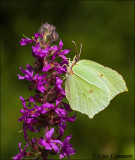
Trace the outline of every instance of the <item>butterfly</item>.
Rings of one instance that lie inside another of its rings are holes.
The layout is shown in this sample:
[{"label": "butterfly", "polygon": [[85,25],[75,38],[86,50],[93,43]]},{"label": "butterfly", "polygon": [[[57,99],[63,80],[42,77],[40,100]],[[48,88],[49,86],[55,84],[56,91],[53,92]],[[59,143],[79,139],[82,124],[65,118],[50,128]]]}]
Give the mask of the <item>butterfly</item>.
[{"label": "butterfly", "polygon": [[72,62],[69,62],[69,66],[67,70],[67,72],[65,84],[65,88],[66,98],[67,98],[72,109],[80,112],[85,114],[89,116],[89,118],[93,118],[93,116],[107,107],[112,99],[121,92],[128,91],[126,84],[122,76],[116,71],[110,68],[104,66],[98,63],[91,60],[84,60],[86,59],[80,60],[79,61],[80,55],[77,54]]}]

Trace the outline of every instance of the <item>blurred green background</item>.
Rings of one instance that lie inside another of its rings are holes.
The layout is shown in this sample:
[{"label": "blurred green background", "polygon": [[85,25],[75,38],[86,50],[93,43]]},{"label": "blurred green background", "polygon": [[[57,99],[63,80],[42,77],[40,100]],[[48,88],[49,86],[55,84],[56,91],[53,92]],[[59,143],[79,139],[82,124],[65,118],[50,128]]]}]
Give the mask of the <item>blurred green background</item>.
[{"label": "blurred green background", "polygon": [[75,48],[71,40],[74,40],[77,44],[81,42],[83,45],[81,59],[90,59],[118,71],[125,79],[129,91],[121,94],[115,97],[107,108],[95,116],[94,119],[90,119],[85,115],[77,113],[77,120],[73,123],[68,123],[66,135],[74,134],[71,140],[74,148],[79,151],[74,155],[70,159],[93,159],[93,153],[116,154],[134,154],[134,74],[134,5],[134,1],[19,1],[2,1],[1,2],[1,49],[0,47],[1,55],[1,160],[10,159],[19,152],[18,148],[18,144],[20,141],[24,142],[23,133],[17,134],[22,128],[22,123],[17,121],[21,115],[19,111],[22,107],[19,97],[23,96],[25,99],[31,95],[31,92],[27,90],[29,84],[25,81],[19,81],[17,75],[20,71],[19,68],[21,65],[24,69],[27,63],[32,64],[34,59],[31,55],[31,45],[21,47],[19,43],[23,34],[31,38],[38,30],[41,24],[47,22],[56,26],[56,30],[64,43],[64,48],[71,48],[72,50],[69,55],[70,58],[73,58],[76,52]]}]

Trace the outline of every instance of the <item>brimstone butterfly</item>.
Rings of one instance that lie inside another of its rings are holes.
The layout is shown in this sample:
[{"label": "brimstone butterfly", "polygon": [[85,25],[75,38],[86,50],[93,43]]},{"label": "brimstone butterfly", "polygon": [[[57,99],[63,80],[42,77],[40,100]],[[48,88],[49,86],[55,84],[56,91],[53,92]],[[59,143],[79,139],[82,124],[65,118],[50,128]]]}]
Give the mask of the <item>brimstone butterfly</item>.
[{"label": "brimstone butterfly", "polygon": [[67,74],[66,78],[65,87],[66,96],[72,109],[76,110],[89,116],[89,118],[93,118],[93,116],[107,107],[112,99],[118,94],[120,93],[128,90],[126,86],[125,82],[121,75],[117,72],[116,71],[90,60],[82,60],[78,61],[78,56],[76,56],[73,61],[69,64],[69,66],[67,70]]}]

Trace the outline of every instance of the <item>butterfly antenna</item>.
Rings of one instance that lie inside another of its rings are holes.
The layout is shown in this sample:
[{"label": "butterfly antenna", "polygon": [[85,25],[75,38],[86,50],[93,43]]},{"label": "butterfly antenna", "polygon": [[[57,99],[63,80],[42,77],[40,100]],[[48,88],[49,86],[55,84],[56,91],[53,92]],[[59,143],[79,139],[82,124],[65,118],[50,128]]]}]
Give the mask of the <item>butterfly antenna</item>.
[{"label": "butterfly antenna", "polygon": [[82,49],[82,43],[80,43],[80,50],[79,57],[80,57]]},{"label": "butterfly antenna", "polygon": [[72,43],[74,43],[77,53],[77,58],[78,56],[78,52],[76,44],[73,40]]}]

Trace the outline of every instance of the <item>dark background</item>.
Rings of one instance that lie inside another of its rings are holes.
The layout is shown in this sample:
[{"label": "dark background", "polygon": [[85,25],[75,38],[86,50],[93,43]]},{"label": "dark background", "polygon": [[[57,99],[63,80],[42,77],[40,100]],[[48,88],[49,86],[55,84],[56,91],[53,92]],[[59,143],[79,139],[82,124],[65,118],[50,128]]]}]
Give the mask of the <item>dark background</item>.
[{"label": "dark background", "polygon": [[18,144],[21,140],[24,145],[23,133],[17,134],[22,128],[22,123],[17,121],[21,115],[19,111],[22,107],[19,97],[22,96],[26,99],[31,95],[31,92],[27,90],[28,86],[27,82],[18,80],[17,74],[20,73],[19,67],[21,66],[25,69],[27,63],[32,64],[34,59],[31,55],[31,49],[30,45],[21,47],[19,43],[23,34],[31,38],[38,30],[41,24],[47,22],[56,26],[56,30],[64,43],[64,48],[71,48],[72,50],[68,56],[68,57],[73,58],[76,53],[75,48],[71,40],[73,40],[77,43],[82,43],[83,45],[81,59],[88,59],[93,60],[99,63],[116,70],[122,75],[126,82],[129,91],[121,94],[115,97],[107,108],[95,116],[94,119],[90,119],[85,115],[77,112],[77,120],[73,123],[67,125],[66,135],[74,134],[71,142],[78,151],[75,155],[70,157],[74,159],[93,159],[93,153],[114,154],[133,154],[134,146],[134,75],[133,71],[134,69],[134,60],[133,56],[134,52],[134,1],[19,1],[1,1],[1,20],[2,24],[1,29],[1,45],[0,49],[1,53],[1,159],[10,159],[19,152],[18,148]]}]

